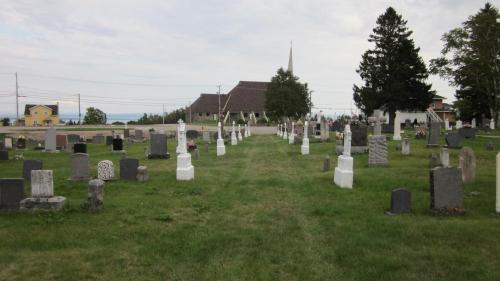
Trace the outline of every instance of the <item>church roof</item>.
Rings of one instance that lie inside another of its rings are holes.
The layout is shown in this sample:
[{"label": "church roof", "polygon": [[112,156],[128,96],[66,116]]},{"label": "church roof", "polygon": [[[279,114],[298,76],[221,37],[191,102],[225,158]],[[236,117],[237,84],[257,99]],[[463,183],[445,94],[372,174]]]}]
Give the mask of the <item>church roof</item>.
[{"label": "church roof", "polygon": [[[191,108],[192,112],[203,112],[218,113],[219,107],[219,95],[217,94],[212,94],[202,93],[198,99],[194,102],[191,104]],[[221,110],[226,102],[227,96],[228,95],[222,94],[221,93],[220,98],[220,102]]]},{"label": "church roof", "polygon": [[231,113],[246,112],[261,112],[265,111],[265,93],[267,89],[268,82],[246,81],[240,81],[228,94],[228,98],[227,102],[224,107],[224,112],[230,111]]}]

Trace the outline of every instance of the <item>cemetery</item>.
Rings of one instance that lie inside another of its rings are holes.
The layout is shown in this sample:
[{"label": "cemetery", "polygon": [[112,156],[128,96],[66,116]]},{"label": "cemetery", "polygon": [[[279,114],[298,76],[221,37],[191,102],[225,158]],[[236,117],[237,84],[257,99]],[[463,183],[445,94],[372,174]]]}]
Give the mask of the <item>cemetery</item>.
[{"label": "cemetery", "polygon": [[[489,131],[488,136],[461,139],[462,149],[448,149],[445,128],[432,138],[433,146],[428,145],[429,140],[415,138],[415,130],[403,130],[400,140],[393,140],[393,136],[368,128],[369,149],[382,145],[383,154],[374,161],[369,153],[350,154],[352,134],[348,125],[345,129],[347,139],[339,142],[310,138],[307,132],[287,131],[284,124],[279,137],[273,134],[248,136],[247,129],[239,141],[240,129],[229,125],[225,140],[217,131],[217,142],[209,143],[210,137],[195,133],[194,143],[206,143],[207,150],[187,151],[186,124],[179,122],[179,140],[157,133],[141,136],[145,142],[123,141],[118,149],[124,153],[114,153],[116,139],[109,146],[103,141],[85,143],[86,152],[62,150],[58,153],[50,153],[30,147],[24,150],[9,149],[9,160],[1,161],[0,198],[0,238],[3,242],[0,253],[16,261],[10,271],[17,276],[27,277],[25,270],[28,266],[46,279],[80,279],[92,276],[109,280],[146,279],[173,271],[187,279],[200,277],[205,280],[218,279],[213,267],[227,262],[225,273],[242,279],[250,272],[263,276],[286,276],[274,273],[275,266],[286,267],[299,279],[327,279],[347,270],[353,279],[365,279],[375,274],[388,279],[413,280],[412,276],[427,276],[429,280],[437,278],[439,272],[458,279],[471,275],[481,280],[488,280],[487,276],[500,276],[500,270],[494,258],[500,250],[499,216],[495,215],[495,187],[496,153],[487,149],[487,144],[496,143],[500,133]],[[14,160],[12,156],[22,150],[25,160]],[[430,165],[429,154],[435,154],[435,164]],[[285,134],[296,139],[293,143],[283,138]],[[467,240],[467,255],[460,246]],[[125,263],[128,267],[127,276],[121,270]],[[342,147],[342,154],[337,157],[337,146]],[[155,267],[154,271],[145,270],[145,265]],[[236,134],[237,145],[230,145]],[[92,268],[81,268],[86,262]],[[21,251],[13,257],[13,249]],[[403,151],[394,149],[403,144]],[[170,153],[176,157],[162,157]],[[480,261],[481,267],[472,266]],[[374,137],[378,144],[371,144]]]}]

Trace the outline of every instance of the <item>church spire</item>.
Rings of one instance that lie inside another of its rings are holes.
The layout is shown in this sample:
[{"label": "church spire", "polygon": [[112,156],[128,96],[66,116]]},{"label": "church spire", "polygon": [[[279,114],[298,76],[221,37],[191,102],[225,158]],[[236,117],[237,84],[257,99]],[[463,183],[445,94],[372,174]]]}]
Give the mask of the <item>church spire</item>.
[{"label": "church spire", "polygon": [[291,72],[293,75],[293,66],[292,49],[292,42],[291,40],[290,45],[289,60],[288,64],[288,68],[287,70]]}]

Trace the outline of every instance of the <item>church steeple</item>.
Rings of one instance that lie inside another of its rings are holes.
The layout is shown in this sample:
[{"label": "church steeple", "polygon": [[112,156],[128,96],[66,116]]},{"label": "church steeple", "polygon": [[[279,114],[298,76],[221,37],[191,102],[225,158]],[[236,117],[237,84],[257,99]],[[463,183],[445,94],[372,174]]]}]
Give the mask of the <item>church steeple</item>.
[{"label": "church steeple", "polygon": [[291,72],[293,75],[293,66],[292,49],[292,42],[291,40],[290,45],[289,60],[288,64],[288,68],[287,70]]}]

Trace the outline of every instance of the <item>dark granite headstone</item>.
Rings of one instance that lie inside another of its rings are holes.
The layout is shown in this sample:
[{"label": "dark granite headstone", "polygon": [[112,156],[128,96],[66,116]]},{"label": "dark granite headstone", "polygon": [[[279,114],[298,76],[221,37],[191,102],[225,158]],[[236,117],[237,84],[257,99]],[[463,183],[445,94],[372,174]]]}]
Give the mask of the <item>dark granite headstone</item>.
[{"label": "dark granite headstone", "polygon": [[71,143],[76,143],[80,141],[80,135],[74,134],[68,134],[67,137],[68,142]]},{"label": "dark granite headstone", "polygon": [[9,160],[9,155],[8,150],[0,150],[0,160]]},{"label": "dark granite headstone", "polygon": [[24,180],[21,178],[4,178],[0,180],[0,210],[15,210],[19,209],[20,205],[20,201],[24,199]]},{"label": "dark granite headstone", "polygon": [[106,145],[112,145],[113,143],[113,136],[106,136]]},{"label": "dark granite headstone", "polygon": [[391,191],[391,207],[389,213],[392,214],[410,213],[411,211],[411,192],[405,189],[401,188],[398,188]]},{"label": "dark granite headstone", "polygon": [[17,149],[26,149],[26,139],[22,138],[18,138],[16,142],[16,145]]},{"label": "dark granite headstone", "polygon": [[458,133],[448,133],[445,138],[448,148],[454,148],[458,149],[462,147],[461,143],[462,141],[462,136]]},{"label": "dark granite headstone", "polygon": [[5,146],[4,141],[0,141],[0,150],[5,150],[6,149]]},{"label": "dark granite headstone", "polygon": [[31,181],[31,171],[34,170],[43,170],[43,164],[42,160],[24,160],[23,163],[23,176],[24,180],[29,181]]},{"label": "dark granite headstone", "polygon": [[439,122],[431,122],[431,124],[428,137],[428,142],[427,146],[430,147],[435,147],[439,146],[439,138],[441,130]]},{"label": "dark granite headstone", "polygon": [[125,180],[133,180],[133,181],[137,180],[137,170],[139,166],[139,162],[138,159],[129,158],[125,158],[120,160],[120,179]]},{"label": "dark granite headstone", "polygon": [[[338,132],[343,132],[344,130],[344,129],[341,123],[336,121],[334,122],[333,122],[332,126],[332,130]],[[352,129],[352,128],[355,126],[351,127],[351,131]],[[366,147],[366,144],[365,145]]]},{"label": "dark granite headstone", "polygon": [[476,133],[476,129],[475,128],[467,127],[463,127],[459,129],[459,134],[464,138],[468,139],[475,138]]},{"label": "dark granite headstone", "polygon": [[394,125],[392,124],[388,124],[384,123],[383,125],[382,123],[382,133],[389,134],[395,133],[394,132]]},{"label": "dark granite headstone", "polygon": [[354,126],[352,127],[351,128],[351,146],[367,146],[368,144],[368,128],[365,126]]},{"label": "dark granite headstone", "polygon": [[150,135],[150,153],[148,156],[149,159],[168,159],[170,156],[167,150],[167,136],[164,134],[156,134],[156,133]]},{"label": "dark granite headstone", "polygon": [[87,152],[87,145],[86,143],[82,143],[78,142],[73,145],[73,153],[82,153],[86,154]]},{"label": "dark granite headstone", "polygon": [[190,139],[196,139],[198,137],[199,133],[198,131],[194,130],[187,130],[186,135],[187,138]]},{"label": "dark granite headstone", "polygon": [[450,213],[462,213],[464,208],[463,201],[463,188],[461,170],[455,167],[438,167],[430,170],[430,208],[435,211]]},{"label": "dark granite headstone", "polygon": [[122,151],[123,149],[123,140],[118,138],[114,138],[116,139],[113,139],[113,151]]}]

